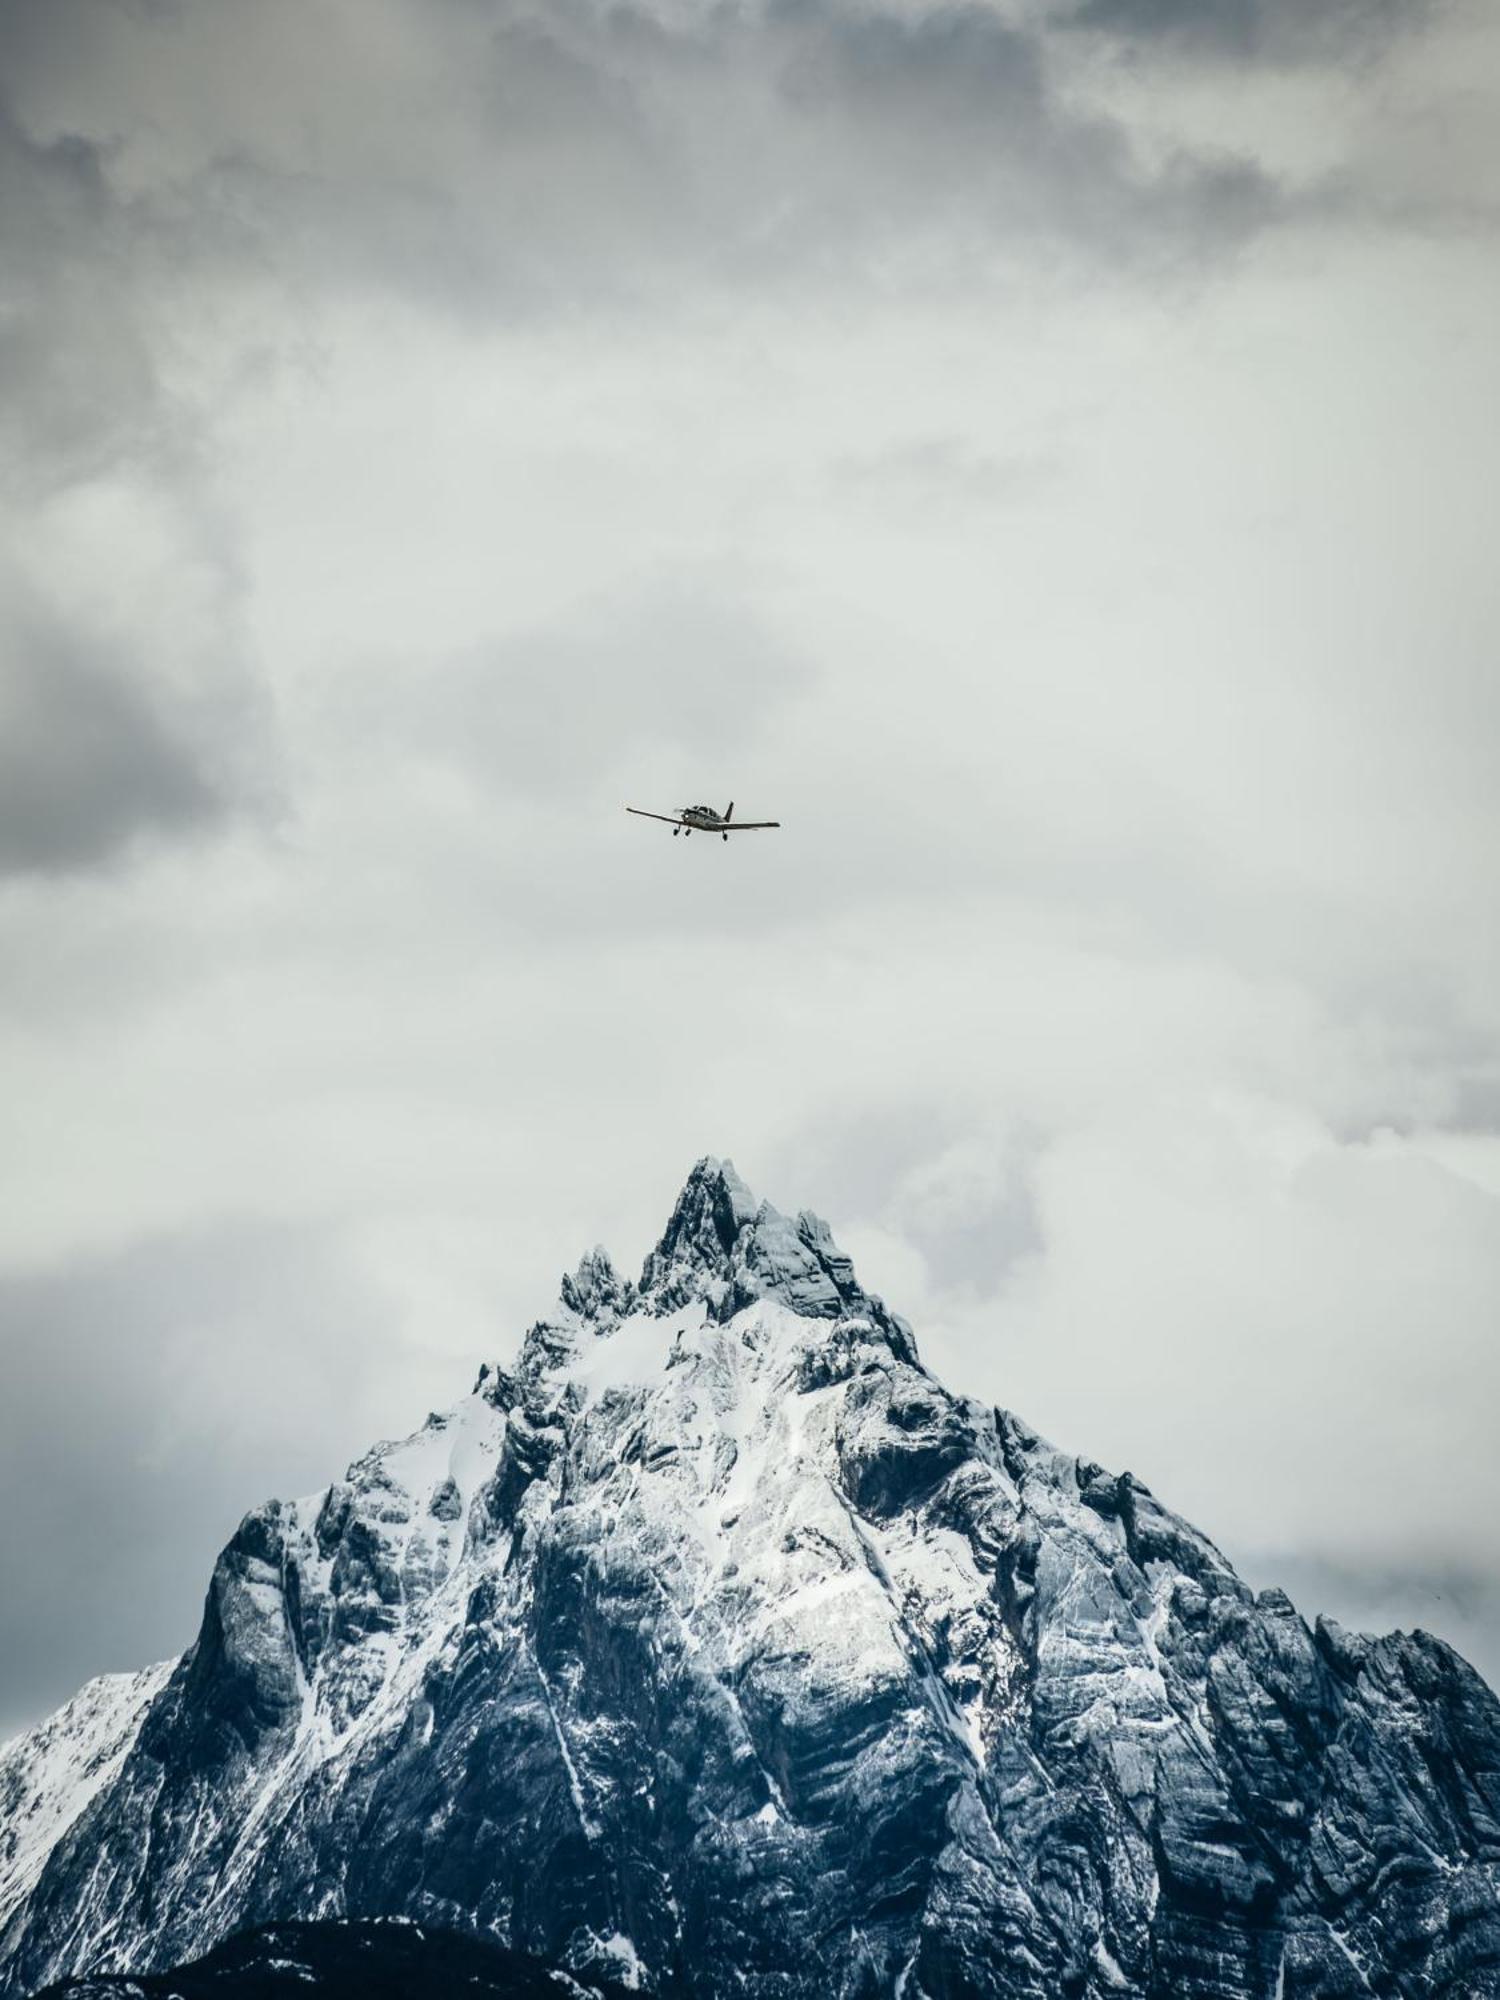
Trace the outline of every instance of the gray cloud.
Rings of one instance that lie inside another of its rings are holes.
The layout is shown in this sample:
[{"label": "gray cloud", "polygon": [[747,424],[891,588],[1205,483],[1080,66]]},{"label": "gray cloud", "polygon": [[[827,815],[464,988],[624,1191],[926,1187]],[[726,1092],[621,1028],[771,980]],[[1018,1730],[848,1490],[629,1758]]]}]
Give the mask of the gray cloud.
[{"label": "gray cloud", "polygon": [[150,333],[136,311],[139,277],[132,267],[141,247],[127,211],[111,187],[109,157],[100,142],[70,132],[41,143],[24,130],[10,104],[0,94],[0,238],[6,259],[0,289],[0,434],[7,446],[4,478],[10,484],[84,477],[118,458],[159,452],[170,444],[178,421],[159,376]]},{"label": "gray cloud", "polygon": [[1328,65],[1373,58],[1397,35],[1432,17],[1433,0],[1087,0],[1070,19],[1132,44],[1166,43],[1223,61],[1263,61],[1278,65]]},{"label": "gray cloud", "polygon": [[7,626],[5,667],[0,676],[0,873],[63,872],[100,865],[147,835],[174,836],[201,832],[221,822],[232,805],[226,784],[170,721],[147,687],[108,652],[92,648],[87,637],[36,609]]},{"label": "gray cloud", "polygon": [[758,611],[728,579],[686,577],[654,585],[644,578],[628,596],[581,609],[560,625],[495,639],[450,660],[395,673],[364,669],[351,693],[347,721],[373,754],[386,753],[396,741],[467,772],[480,787],[544,791],[589,786],[640,756],[643,746],[673,744],[690,756],[705,756],[732,735],[743,746],[766,733],[787,703],[816,686],[816,670],[777,640]]},{"label": "gray cloud", "polygon": [[[17,90],[58,133],[38,137],[13,122],[7,140],[29,216],[49,210],[64,235],[50,239],[42,312],[68,328],[74,271],[110,272],[126,249],[169,257],[207,283],[224,283],[227,244],[272,287],[379,287],[471,312],[653,290],[691,263],[697,281],[775,283],[779,276],[880,275],[893,255],[928,282],[972,281],[981,267],[1034,239],[1076,245],[1114,264],[1216,255],[1275,218],[1285,199],[1253,159],[1177,152],[1150,165],[1115,118],[1081,108],[1059,81],[1047,37],[966,0],[916,15],[818,0],[687,18],[578,3],[540,15],[513,1],[491,12],[449,7],[422,12],[428,63],[412,78],[400,9],[351,38],[336,16],[299,17],[283,52],[267,37],[249,45],[229,8],[116,12],[71,8],[73,90],[57,81],[59,32],[24,35],[13,54]],[[74,325],[66,350],[20,328],[12,368],[52,371],[29,400],[60,434],[81,420],[89,329]],[[102,423],[151,400],[151,364],[126,323],[96,390]],[[131,129],[149,119],[155,131],[148,150]]]},{"label": "gray cloud", "polygon": [[[1355,199],[1353,165],[1294,190],[1251,146],[1141,143],[1126,118],[1076,89],[1068,32],[1011,24],[977,0],[954,0],[918,13],[825,0],[686,15],[578,1],[540,14],[513,0],[498,8],[394,6],[354,28],[335,14],[266,16],[256,30],[226,4],[117,8],[65,0],[48,10],[10,6],[0,16],[7,95],[0,105],[0,237],[7,250],[0,332],[0,413],[12,482],[86,478],[123,458],[146,458],[171,477],[208,455],[217,412],[258,369],[316,366],[319,313],[371,292],[482,323],[605,301],[634,311],[690,282],[695,291],[867,286],[878,292],[1003,286],[1019,260],[1052,255],[1120,276],[1210,270],[1269,226]],[[1087,18],[1111,37],[1168,37],[1195,21],[1216,47],[1278,45],[1318,23],[1343,47],[1354,27],[1407,19],[1405,4],[1292,6],[1277,0],[1223,0],[1204,11],[1167,0],[1102,0]],[[1401,204],[1384,181],[1379,201],[1394,214]]]},{"label": "gray cloud", "polygon": [[1078,240],[1109,261],[1220,254],[1275,217],[1284,197],[1254,160],[1179,150],[1160,167],[1149,166],[1138,154],[1124,125],[1098,111],[1086,111],[1062,89],[1046,38],[1008,25],[992,8],[961,1],[916,15],[845,10],[832,4],[770,19],[797,23],[782,52],[780,90],[787,103],[819,125],[831,120],[839,136],[838,158],[855,164],[861,212],[870,196],[878,212],[905,218],[915,211],[954,230],[953,251],[971,258],[988,243],[1039,236]]},{"label": "gray cloud", "polygon": [[[15,94],[65,68],[67,8],[45,24],[33,9],[0,10],[0,245],[0,530],[6,542],[0,608],[0,874],[67,874],[113,862],[151,838],[182,839],[210,832],[269,789],[266,720],[237,615],[233,540],[203,468],[204,414],[184,387],[199,314],[216,310],[209,277],[225,265],[202,229],[157,189],[150,196],[121,182],[119,135],[106,120],[93,135],[48,127],[45,87],[37,105],[23,108]],[[103,25],[103,10],[72,16],[73,28]],[[150,14],[120,17],[143,32]]]}]

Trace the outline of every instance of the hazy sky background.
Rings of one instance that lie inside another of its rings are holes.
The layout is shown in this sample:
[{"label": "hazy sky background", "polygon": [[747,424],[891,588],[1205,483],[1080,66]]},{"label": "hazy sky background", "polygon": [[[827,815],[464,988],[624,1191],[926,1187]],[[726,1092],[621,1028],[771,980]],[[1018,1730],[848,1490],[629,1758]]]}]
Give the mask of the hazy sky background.
[{"label": "hazy sky background", "polygon": [[[191,1640],[213,1555],[248,1505],[320,1486],[377,1435],[408,1431],[550,1305],[559,1273],[597,1239],[635,1268],[698,1154],[729,1154],[758,1192],[821,1212],[951,1385],[1009,1404],[1066,1447],[1138,1474],[1262,1582],[1358,1622],[1427,1624],[1500,1674],[1500,679],[1496,679],[1500,16],[1488,0],[694,0],[12,0],[0,6],[0,1595],[0,1727]],[[705,799],[785,822],[777,836],[685,843],[621,812]]]}]

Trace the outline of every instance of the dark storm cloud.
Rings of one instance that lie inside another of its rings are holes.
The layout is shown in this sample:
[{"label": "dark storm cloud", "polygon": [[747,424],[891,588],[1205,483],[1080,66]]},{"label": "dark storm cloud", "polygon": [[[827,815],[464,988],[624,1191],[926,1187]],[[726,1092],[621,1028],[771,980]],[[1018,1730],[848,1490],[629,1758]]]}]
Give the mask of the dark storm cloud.
[{"label": "dark storm cloud", "polygon": [[[201,416],[166,382],[170,358],[191,352],[194,316],[210,300],[212,272],[223,273],[226,242],[208,256],[208,234],[163,201],[120,191],[117,135],[32,131],[7,91],[42,53],[55,66],[60,49],[27,9],[0,11],[0,510],[6,558],[0,572],[0,874],[82,871],[114,860],[145,836],[187,837],[216,827],[246,798],[250,765],[265,754],[265,732],[250,722],[260,702],[240,642],[235,606],[235,557],[201,473]],[[197,661],[160,660],[139,617],[149,563],[160,607],[176,586],[203,625]],[[66,511],[70,495],[109,493],[110,531],[90,538]]]},{"label": "dark storm cloud", "polygon": [[[767,34],[779,52],[778,83],[783,102],[829,141],[830,156],[855,170],[860,210],[874,192],[884,213],[957,228],[964,255],[983,243],[1048,236],[1081,244],[1110,263],[1224,249],[1275,216],[1285,197],[1250,159],[1179,152],[1158,169],[1145,166],[1122,123],[1082,108],[1061,87],[1049,45],[1040,35],[1009,26],[985,5],[953,4],[916,16],[827,5],[772,11]],[[830,213],[838,213],[845,190],[830,175]]]},{"label": "dark storm cloud", "polygon": [[1227,246],[1275,217],[1284,197],[1251,160],[1180,153],[1158,169],[1144,165],[1121,124],[1077,107],[1058,86],[1046,41],[964,1],[917,16],[815,0],[774,4],[670,27],[634,9],[563,10],[545,25],[516,16],[494,27],[484,106],[486,138],[497,180],[486,187],[483,217],[461,200],[454,217],[470,235],[470,270],[503,291],[509,282],[572,291],[600,280],[630,290],[648,278],[638,259],[691,260],[700,277],[765,284],[786,271],[878,274],[888,257],[914,258],[932,279],[966,273],[1036,235],[1088,249],[1114,263]]},{"label": "dark storm cloud", "polygon": [[[407,38],[379,16],[358,34],[335,16],[303,17],[281,48],[271,19],[245,55],[244,17],[224,8],[135,13],[71,9],[72,71],[60,63],[57,34],[25,36],[13,53],[16,106],[5,140],[15,181],[10,227],[28,256],[19,282],[29,295],[10,368],[34,372],[28,403],[60,438],[81,426],[94,398],[94,428],[105,434],[160,393],[132,315],[129,261],[146,255],[206,286],[253,281],[308,297],[376,286],[469,313],[652,290],[690,266],[696,286],[830,275],[969,281],[1017,246],[1041,238],[1120,265],[1218,253],[1282,213],[1287,197],[1252,159],[1181,149],[1159,165],[1144,162],[1120,122],[1076,103],[1047,38],[966,0],[919,15],[821,0],[780,1],[673,21],[631,6],[563,5],[541,16],[512,1],[494,10],[414,9],[406,22],[424,57],[414,69]],[[112,347],[80,313],[73,278],[84,269],[106,290]]]},{"label": "dark storm cloud", "polygon": [[1379,53],[1392,38],[1433,13],[1432,0],[1087,0],[1070,18],[1074,25],[1097,29],[1133,45],[1170,44],[1199,55],[1230,61],[1262,61],[1279,65],[1332,64],[1363,60]]},{"label": "dark storm cloud", "polygon": [[227,784],[213,773],[206,757],[179,735],[141,678],[63,624],[37,609],[2,626],[7,653],[0,674],[0,874],[62,872],[98,866],[145,835],[185,835],[216,825],[231,807]]}]

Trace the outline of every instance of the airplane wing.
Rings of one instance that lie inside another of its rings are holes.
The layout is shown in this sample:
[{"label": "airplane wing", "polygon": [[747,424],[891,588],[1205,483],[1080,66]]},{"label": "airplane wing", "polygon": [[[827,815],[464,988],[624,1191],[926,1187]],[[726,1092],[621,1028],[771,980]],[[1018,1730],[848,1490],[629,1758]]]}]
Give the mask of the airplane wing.
[{"label": "airplane wing", "polygon": [[680,826],[686,823],[677,815],[663,815],[627,806],[626,811],[637,816],[649,817],[666,823]]},{"label": "airplane wing", "polygon": [[729,822],[711,830],[726,833],[732,833],[740,831],[761,830],[779,828],[780,822]]}]

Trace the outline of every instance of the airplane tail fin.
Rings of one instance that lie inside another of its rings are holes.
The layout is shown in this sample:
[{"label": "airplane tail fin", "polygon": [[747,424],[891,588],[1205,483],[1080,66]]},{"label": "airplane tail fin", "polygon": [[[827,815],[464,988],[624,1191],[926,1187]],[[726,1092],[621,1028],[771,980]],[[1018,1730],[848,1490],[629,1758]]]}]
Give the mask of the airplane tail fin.
[{"label": "airplane tail fin", "polygon": [[732,819],[734,805],[732,800],[728,806],[724,815],[724,819],[726,823]]}]

